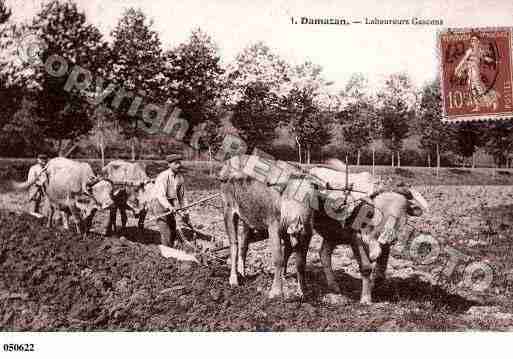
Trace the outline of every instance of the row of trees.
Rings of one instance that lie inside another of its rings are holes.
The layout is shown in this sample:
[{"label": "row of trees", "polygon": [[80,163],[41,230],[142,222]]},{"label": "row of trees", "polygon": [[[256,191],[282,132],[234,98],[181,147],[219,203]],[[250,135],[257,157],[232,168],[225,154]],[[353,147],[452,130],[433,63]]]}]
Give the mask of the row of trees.
[{"label": "row of trees", "polygon": [[[173,48],[164,49],[157,32],[141,10],[130,8],[125,11],[111,34],[112,41],[106,42],[101,33],[71,1],[54,0],[46,3],[30,23],[24,24],[10,22],[11,11],[0,1],[0,44],[1,58],[0,87],[2,103],[0,110],[0,145],[6,155],[30,154],[49,145],[57,152],[62,152],[68,143],[84,136],[95,140],[99,151],[103,157],[106,141],[129,139],[132,157],[137,158],[137,147],[149,136],[141,127],[145,122],[133,120],[142,117],[143,106],[133,108],[133,99],[139,96],[143,102],[178,107],[190,126],[183,142],[188,142],[198,125],[203,129],[202,146],[212,154],[227,133],[235,133],[247,143],[250,152],[254,147],[270,152],[281,128],[294,141],[299,162],[310,162],[313,154],[330,143],[339,147],[341,153],[354,154],[359,165],[361,150],[371,147],[373,162],[378,139],[382,141],[391,154],[391,164],[400,166],[404,140],[413,133],[420,137],[420,146],[427,156],[427,162],[440,164],[440,155],[449,151],[470,158],[478,148],[483,148],[501,163],[506,161],[511,150],[513,131],[510,125],[487,125],[487,132],[480,126],[464,125],[456,127],[440,123],[441,100],[438,79],[418,90],[413,86],[407,74],[391,74],[378,92],[370,89],[364,74],[354,74],[340,93],[333,93],[330,82],[323,77],[321,67],[310,62],[294,65],[289,64],[262,42],[246,46],[228,66],[222,66],[217,46],[211,37],[200,29],[193,30],[187,41]],[[66,60],[69,74],[75,65],[91,71],[93,81],[88,92],[65,89],[68,76],[57,77],[49,75],[48,70],[20,56],[20,45],[33,36],[43,41],[40,57],[43,64],[51,55],[58,55]],[[108,91],[100,106],[91,100],[91,93],[104,91]],[[114,90],[123,88],[132,100],[119,101]],[[171,139],[152,135],[152,141],[165,146]]]}]

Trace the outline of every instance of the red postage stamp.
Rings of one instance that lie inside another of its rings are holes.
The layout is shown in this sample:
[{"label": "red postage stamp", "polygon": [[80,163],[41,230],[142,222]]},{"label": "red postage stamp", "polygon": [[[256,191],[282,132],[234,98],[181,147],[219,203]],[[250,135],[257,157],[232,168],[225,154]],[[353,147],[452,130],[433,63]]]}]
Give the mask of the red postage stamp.
[{"label": "red postage stamp", "polygon": [[513,118],[512,96],[513,98],[512,81],[512,28],[481,28],[477,29],[453,29],[440,32],[438,36],[438,42],[440,54],[443,121],[448,122],[477,121],[484,120],[501,120]]}]

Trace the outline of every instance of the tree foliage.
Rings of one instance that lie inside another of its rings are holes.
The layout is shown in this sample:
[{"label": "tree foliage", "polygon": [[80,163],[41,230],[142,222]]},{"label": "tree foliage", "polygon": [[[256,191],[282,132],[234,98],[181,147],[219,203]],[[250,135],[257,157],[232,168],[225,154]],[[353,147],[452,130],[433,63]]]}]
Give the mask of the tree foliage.
[{"label": "tree foliage", "polygon": [[[19,38],[12,40],[16,43],[20,41],[38,42],[41,63],[33,62],[15,55],[7,59],[5,73],[11,86],[15,86],[25,89],[24,96],[35,103],[35,112],[38,118],[37,125],[40,129],[40,135],[56,141],[59,150],[63,140],[75,138],[88,132],[92,126],[87,115],[88,104],[79,91],[65,91],[65,85],[69,75],[76,65],[95,73],[102,67],[105,61],[105,50],[108,46],[102,40],[102,36],[98,29],[86,21],[85,14],[78,10],[76,4],[70,1],[63,2],[55,0],[45,4],[42,9],[35,17],[30,25],[13,27],[12,35]],[[58,70],[59,66],[56,62],[51,67],[48,60],[51,56],[60,58],[62,72],[60,76],[50,74],[48,70]],[[30,43],[23,46],[36,46]]]},{"label": "tree foliage", "polygon": [[260,82],[255,82],[250,85],[246,86],[243,96],[233,108],[233,115],[231,119],[231,123],[237,130],[239,135],[246,143],[250,152],[257,147],[262,151],[266,151],[276,136],[275,130],[278,124],[276,116],[276,110],[279,105],[279,100],[278,96],[271,92],[269,88],[264,84]]},{"label": "tree foliage", "polygon": [[378,112],[382,123],[383,137],[385,145],[392,151],[398,152],[402,149],[403,143],[409,132],[409,128],[414,117],[414,111],[416,98],[414,89],[409,78],[406,74],[401,73],[391,75],[385,82],[384,88],[378,95],[381,105]]},{"label": "tree foliage", "polygon": [[434,81],[425,85],[422,90],[422,95],[418,112],[418,129],[421,135],[420,140],[421,148],[433,156],[436,151],[445,152],[454,148],[454,128],[447,124],[441,123],[442,115],[441,111],[442,107],[442,102],[439,79],[435,79]]},{"label": "tree foliage", "polygon": [[346,105],[337,115],[338,120],[346,149],[352,153],[357,153],[358,163],[360,156],[361,150],[367,146],[375,139],[379,136],[381,128],[376,111],[375,100],[368,93],[367,80],[360,72],[352,75],[341,94],[345,101]]},{"label": "tree foliage", "polygon": [[[165,79],[164,94],[166,99],[174,99],[174,103],[182,110],[182,117],[188,121],[191,130],[200,124],[205,123],[202,127],[207,127],[210,135],[218,125],[218,101],[225,84],[221,78],[224,71],[221,66],[217,46],[210,36],[200,29],[195,29],[191,34],[188,40],[164,54],[164,75]],[[208,138],[213,141],[214,136]]]},{"label": "tree foliage", "polygon": [[[157,32],[152,29],[153,23],[147,20],[146,15],[139,9],[127,8],[111,34],[113,38],[112,49],[112,70],[111,74],[113,82],[130,94],[128,100],[123,101],[117,111],[117,116],[126,135],[130,137],[136,137],[145,132],[136,130],[140,127],[141,119],[141,114],[145,106],[150,104],[163,105],[163,64],[161,44]],[[135,95],[142,98],[142,104],[133,116],[127,113]]]}]

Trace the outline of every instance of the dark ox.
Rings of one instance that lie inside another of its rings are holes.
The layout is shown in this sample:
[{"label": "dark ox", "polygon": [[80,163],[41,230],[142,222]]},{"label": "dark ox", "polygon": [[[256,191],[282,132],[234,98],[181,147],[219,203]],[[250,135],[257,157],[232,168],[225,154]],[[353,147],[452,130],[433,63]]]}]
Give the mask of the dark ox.
[{"label": "dark ox", "polygon": [[[313,212],[309,205],[305,205],[299,198],[312,198],[315,194],[314,186],[309,181],[305,181],[301,178],[291,178],[287,181],[285,190],[269,185],[250,176],[243,170],[249,156],[233,157],[225,163],[221,172],[221,191],[223,196],[225,229],[230,241],[230,251],[231,269],[229,282],[233,286],[239,286],[239,275],[245,277],[245,265],[248,246],[254,239],[255,231],[263,231],[267,230],[272,252],[272,262],[274,266],[274,280],[269,294],[270,298],[284,295],[282,278],[287,259],[293,250],[296,255],[296,263],[298,287],[298,293],[301,297],[305,290],[305,273],[306,256],[312,234],[312,218]],[[238,237],[238,222],[242,223],[242,237]],[[284,245],[284,253],[282,249],[282,241]]]},{"label": "dark ox", "polygon": [[[353,188],[365,188],[372,189],[372,193],[367,194],[355,201],[356,205],[348,216],[337,217],[338,206],[335,201],[330,201],[329,195],[320,195],[319,200],[319,210],[315,211],[314,220],[314,228],[323,239],[320,256],[330,292],[341,293],[332,270],[331,255],[336,246],[342,244],[350,245],[358,263],[362,279],[361,303],[368,304],[372,303],[372,291],[376,283],[384,281],[391,246],[397,239],[400,227],[407,215],[420,216],[428,207],[427,202],[418,192],[410,188],[400,188],[388,190],[374,190],[370,183],[356,183],[349,180],[349,184],[353,183]],[[330,177],[323,177],[324,181],[331,182],[344,181],[346,175],[344,170],[337,173],[330,173]],[[367,176],[369,181],[375,181]]]},{"label": "dark ox", "polygon": [[110,235],[116,231],[116,220],[117,212],[120,212],[122,231],[126,230],[127,216],[126,210],[132,210],[135,216],[139,218],[139,229],[142,230],[144,225],[145,213],[144,208],[140,208],[138,201],[139,193],[150,180],[146,173],[144,165],[140,163],[133,163],[121,160],[110,161],[106,166],[102,168],[102,174],[114,184],[113,198],[114,204],[111,208],[106,230],[106,235]]}]

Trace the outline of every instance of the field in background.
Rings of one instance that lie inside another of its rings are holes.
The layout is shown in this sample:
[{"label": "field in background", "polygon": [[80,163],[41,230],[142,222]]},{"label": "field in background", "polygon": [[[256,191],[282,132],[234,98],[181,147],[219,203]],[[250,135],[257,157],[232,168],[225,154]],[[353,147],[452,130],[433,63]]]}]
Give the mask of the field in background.
[{"label": "field in background", "polygon": [[[513,185],[513,169],[473,168],[441,168],[437,177],[436,169],[423,167],[409,167],[393,168],[389,166],[375,166],[375,174],[390,183],[404,183],[408,185]],[[215,177],[221,166],[219,162],[195,161],[184,161],[184,165],[190,170],[186,175],[187,188],[197,190],[209,190],[218,185]],[[36,162],[32,159],[0,159],[0,190],[7,190],[6,183],[10,180],[22,181],[26,179],[29,167]],[[153,177],[167,167],[165,161],[141,160],[146,166],[148,174]],[[372,171],[372,166],[349,166],[350,172]],[[101,167],[101,161],[97,159],[84,160],[91,164],[97,174]],[[212,171],[213,176],[209,176]]]}]

